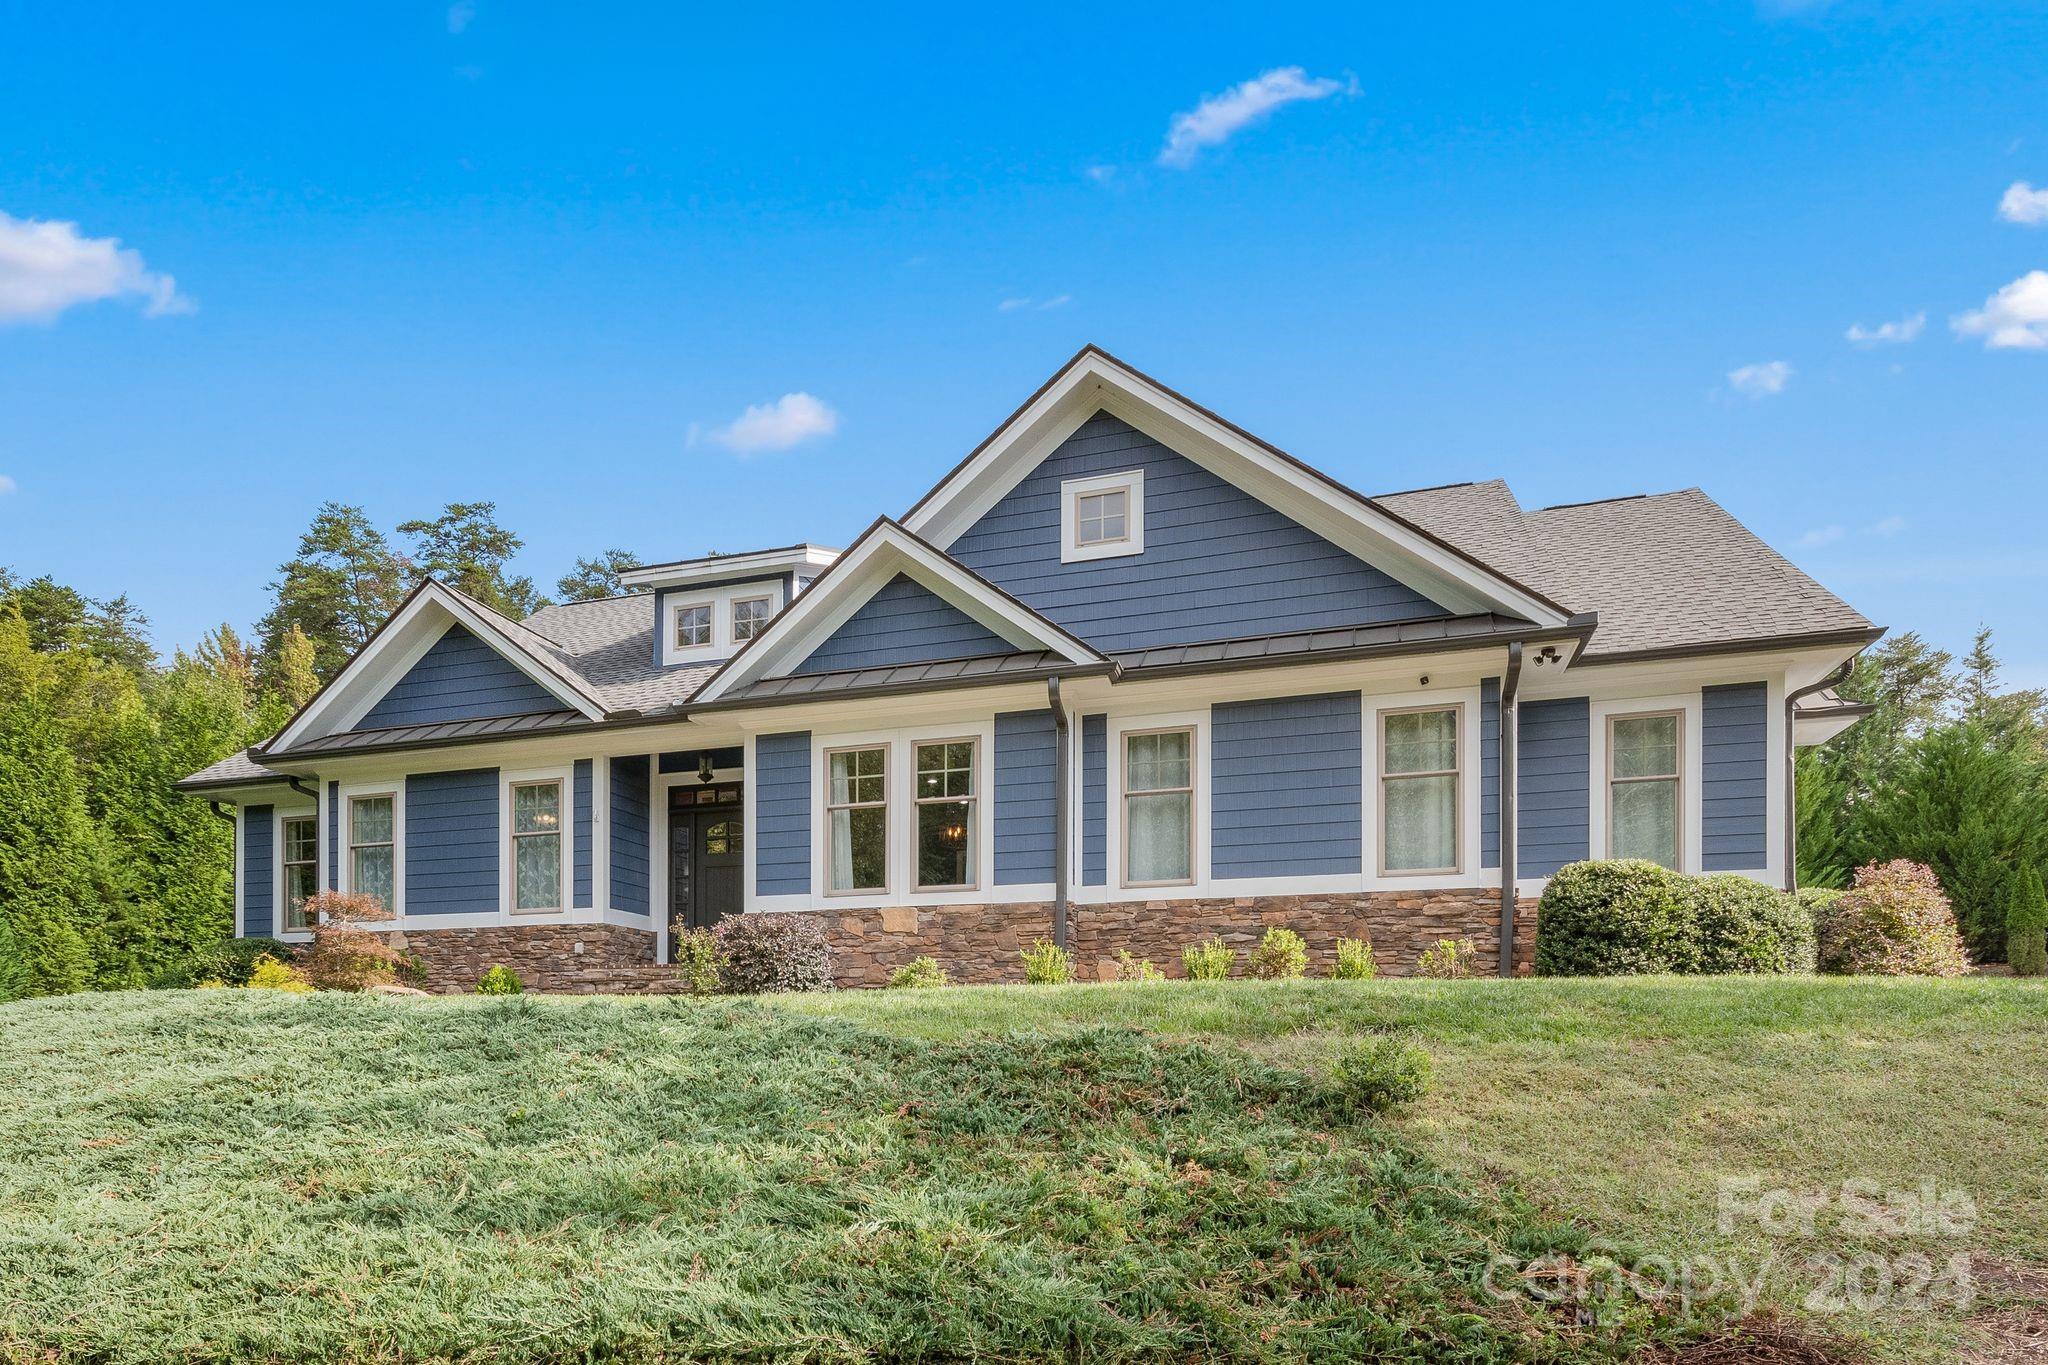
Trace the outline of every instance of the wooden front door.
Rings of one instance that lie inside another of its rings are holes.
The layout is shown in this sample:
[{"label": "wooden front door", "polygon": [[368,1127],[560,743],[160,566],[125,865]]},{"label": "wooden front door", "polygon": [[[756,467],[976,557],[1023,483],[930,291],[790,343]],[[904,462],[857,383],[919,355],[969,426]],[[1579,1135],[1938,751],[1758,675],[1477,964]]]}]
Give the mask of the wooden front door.
[{"label": "wooden front door", "polygon": [[669,830],[670,904],[671,938],[698,928],[712,928],[723,916],[741,911],[743,896],[744,816],[737,784],[712,788],[680,787],[671,789]]}]

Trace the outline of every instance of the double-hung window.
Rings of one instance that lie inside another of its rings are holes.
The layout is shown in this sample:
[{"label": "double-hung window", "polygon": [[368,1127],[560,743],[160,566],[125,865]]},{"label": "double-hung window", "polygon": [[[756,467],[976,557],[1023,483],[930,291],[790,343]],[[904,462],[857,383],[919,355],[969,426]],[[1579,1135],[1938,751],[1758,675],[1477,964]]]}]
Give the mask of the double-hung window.
[{"label": "double-hung window", "polygon": [[1124,738],[1123,829],[1125,885],[1134,886],[1185,884],[1193,880],[1194,785],[1193,762],[1194,733],[1190,728],[1127,733]]},{"label": "double-hung window", "polygon": [[389,794],[350,797],[348,806],[349,888],[352,893],[376,897],[385,910],[395,910],[395,848],[394,797]]},{"label": "double-hung window", "polygon": [[968,888],[977,884],[976,839],[975,741],[970,739],[915,744],[916,885],[919,890]]},{"label": "double-hung window", "polygon": [[712,640],[712,607],[708,604],[693,604],[676,607],[674,619],[674,643],[677,648],[691,648],[710,644]]},{"label": "double-hung window", "polygon": [[772,599],[767,597],[736,599],[731,605],[732,617],[732,639],[735,644],[746,642],[754,638],[766,624],[771,615]]},{"label": "double-hung window", "polygon": [[563,909],[562,784],[558,779],[514,783],[511,787],[511,855],[514,911],[547,911]]},{"label": "double-hung window", "polygon": [[1459,812],[1461,781],[1460,708],[1454,706],[1381,712],[1380,775],[1381,832],[1380,869],[1382,876],[1459,872]]},{"label": "double-hung window", "polygon": [[317,893],[318,827],[316,818],[309,817],[287,817],[282,820],[283,911],[281,925],[285,932],[304,932],[314,927],[305,911],[305,902]]},{"label": "double-hung window", "polygon": [[1681,719],[1678,712],[1611,716],[1608,735],[1608,857],[1648,859],[1676,871],[1680,858],[1681,781],[1680,772]]},{"label": "double-hung window", "polygon": [[834,893],[881,891],[887,888],[888,801],[886,745],[832,750],[828,756],[827,822],[828,826],[828,891]]}]

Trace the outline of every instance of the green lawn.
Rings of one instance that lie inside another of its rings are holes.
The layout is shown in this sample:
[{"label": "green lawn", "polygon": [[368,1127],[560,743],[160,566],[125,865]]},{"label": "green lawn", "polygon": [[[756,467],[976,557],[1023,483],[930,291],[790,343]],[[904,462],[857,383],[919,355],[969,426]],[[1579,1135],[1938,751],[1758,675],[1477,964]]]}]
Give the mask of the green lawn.
[{"label": "green lawn", "polygon": [[[727,1002],[343,997],[224,991],[74,997],[0,1008],[0,1356],[110,1360],[673,1358],[744,1353],[781,1358],[915,1357],[1572,1359],[1601,1357],[1689,1326],[1672,1302],[1621,1298],[1591,1327],[1530,1299],[1486,1294],[1487,1266],[1546,1254],[1801,1259],[1841,1239],[1716,1231],[1716,1180],[1730,1174],[1810,1193],[1862,1178],[1878,1193],[1931,1180],[1975,1198],[1967,1236],[1904,1232],[1854,1242],[1866,1253],[1975,1251],[2019,1265],[2048,1245],[2048,989],[1985,979],[1956,982],[1760,981],[1241,983],[958,989]],[[1333,1102],[1330,1061],[1358,1037],[1390,1030],[1435,1057],[1435,1091],[1393,1123],[1362,1121]],[[1940,1359],[1972,1341],[1958,1315],[1879,1309],[1823,1319],[1887,1357]],[[1807,1285],[1782,1275],[1771,1298],[1796,1304]]]}]

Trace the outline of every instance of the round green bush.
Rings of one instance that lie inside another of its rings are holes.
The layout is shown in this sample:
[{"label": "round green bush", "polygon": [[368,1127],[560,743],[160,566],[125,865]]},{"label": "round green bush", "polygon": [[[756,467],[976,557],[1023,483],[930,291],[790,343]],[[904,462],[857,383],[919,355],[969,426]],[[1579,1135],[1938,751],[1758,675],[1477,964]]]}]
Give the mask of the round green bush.
[{"label": "round green bush", "polygon": [[943,987],[949,984],[948,974],[931,956],[920,956],[898,968],[892,973],[888,981],[889,989],[918,989]]},{"label": "round green bush", "polygon": [[1378,1114],[1420,1098],[1428,1090],[1431,1079],[1431,1060],[1427,1053],[1392,1036],[1383,1035],[1373,1041],[1361,1041],[1339,1058],[1334,1069],[1335,1091],[1340,1103],[1354,1112]]},{"label": "round green bush", "polygon": [[1296,932],[1283,927],[1276,926],[1268,928],[1261,942],[1251,955],[1250,974],[1257,979],[1282,980],[1299,978],[1305,974],[1307,963],[1306,943]]},{"label": "round green bush", "polygon": [[1690,908],[1681,890],[1679,875],[1645,860],[1583,861],[1563,867],[1551,878],[1539,902],[1534,970],[1540,976],[1587,976],[1694,971]]},{"label": "round green bush", "polygon": [[1681,892],[1690,903],[1696,964],[1690,969],[1706,974],[1768,973],[1812,973],[1815,969],[1815,932],[1812,912],[1788,894],[1738,874],[1725,873],[1681,878]]},{"label": "round green bush", "polygon": [[524,983],[517,973],[501,964],[491,966],[481,977],[475,989],[478,995],[514,995],[524,993]]}]

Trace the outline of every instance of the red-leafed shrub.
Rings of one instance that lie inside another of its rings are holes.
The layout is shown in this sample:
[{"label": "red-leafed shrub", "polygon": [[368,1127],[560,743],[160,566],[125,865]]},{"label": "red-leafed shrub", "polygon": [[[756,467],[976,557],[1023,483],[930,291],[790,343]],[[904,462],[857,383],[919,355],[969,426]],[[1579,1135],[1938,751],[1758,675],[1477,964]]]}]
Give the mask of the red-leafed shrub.
[{"label": "red-leafed shrub", "polygon": [[361,991],[376,985],[394,983],[410,964],[408,955],[392,943],[389,934],[366,926],[395,918],[376,896],[322,892],[307,899],[304,909],[314,925],[313,941],[300,963],[304,974],[315,987],[326,990]]},{"label": "red-leafed shrub", "polygon": [[1823,972],[1850,974],[1955,976],[1968,972],[1969,960],[1950,904],[1934,872],[1925,865],[1901,859],[1865,865],[1856,872],[1851,889],[1815,908],[1819,964]]},{"label": "red-leafed shrub", "polygon": [[746,994],[791,991],[818,991],[832,989],[831,949],[818,917],[802,913],[758,912],[722,918],[713,931],[719,945],[720,986],[728,994]]}]

